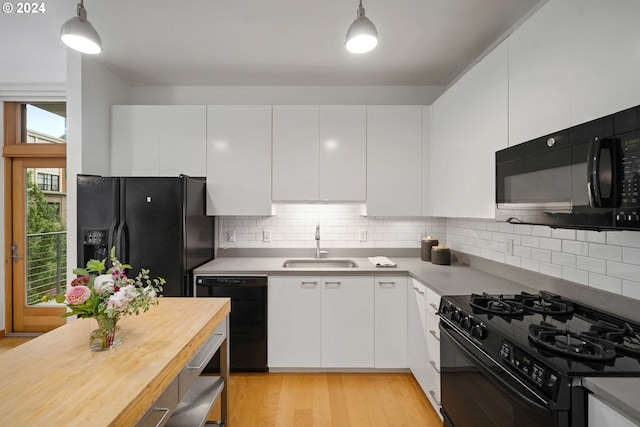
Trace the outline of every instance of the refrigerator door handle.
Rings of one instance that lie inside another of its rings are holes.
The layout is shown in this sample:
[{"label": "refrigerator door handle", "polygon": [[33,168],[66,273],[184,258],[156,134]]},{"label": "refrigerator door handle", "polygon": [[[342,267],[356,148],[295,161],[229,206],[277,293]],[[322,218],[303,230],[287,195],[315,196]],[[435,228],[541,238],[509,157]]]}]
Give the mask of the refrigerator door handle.
[{"label": "refrigerator door handle", "polygon": [[118,223],[117,219],[114,219],[109,229],[107,238],[107,242],[108,246],[107,250],[110,251],[112,247],[116,246],[117,249],[117,233]]},{"label": "refrigerator door handle", "polygon": [[116,233],[116,243],[117,257],[124,263],[129,263],[128,254],[128,236],[129,238],[128,228],[126,222],[123,222],[118,225]]}]

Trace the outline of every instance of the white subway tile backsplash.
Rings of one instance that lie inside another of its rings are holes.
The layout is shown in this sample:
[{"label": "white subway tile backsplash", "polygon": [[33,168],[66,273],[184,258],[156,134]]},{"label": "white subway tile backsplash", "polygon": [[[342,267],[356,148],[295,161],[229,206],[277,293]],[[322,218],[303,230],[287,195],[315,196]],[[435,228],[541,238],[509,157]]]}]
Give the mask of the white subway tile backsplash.
[{"label": "white subway tile backsplash", "polygon": [[598,258],[615,261],[622,261],[622,247],[618,246],[600,244],[590,243],[589,246],[589,256],[596,258]]},{"label": "white subway tile backsplash", "polygon": [[[223,241],[230,231],[236,231],[236,242],[221,241],[222,248],[315,248],[315,223],[320,222],[321,248],[420,248],[419,238],[430,235],[457,251],[463,252],[600,289],[640,299],[640,232],[622,231],[597,232],[588,230],[570,230],[520,224],[511,224],[481,219],[415,217],[411,218],[371,217],[360,216],[360,204],[277,204],[274,216],[254,217],[225,217],[220,230]],[[263,232],[266,228],[271,231],[271,242],[262,242]],[[513,240],[513,254],[506,255],[506,240]],[[367,241],[359,242],[359,234],[362,229],[367,230]]]},{"label": "white subway tile backsplash", "polygon": [[[596,288],[640,299],[640,232],[624,231],[605,231],[551,229],[545,226],[513,225],[513,232],[507,232],[504,227],[490,220],[460,219],[451,220],[447,219],[447,243],[457,250],[512,265],[518,265],[522,268]],[[505,239],[514,240],[513,256],[507,256]],[[458,236],[467,234],[462,230],[468,230],[468,238]]]},{"label": "white subway tile backsplash", "polygon": [[570,240],[562,240],[562,252],[567,253],[585,256],[589,254],[588,243]]},{"label": "white subway tile backsplash", "polygon": [[541,273],[554,277],[561,278],[562,272],[562,267],[559,265],[552,264],[540,262],[540,273]]},{"label": "white subway tile backsplash", "polygon": [[593,272],[602,274],[606,274],[606,261],[601,259],[578,256],[576,265],[578,269],[590,272]]},{"label": "white subway tile backsplash", "polygon": [[575,240],[576,238],[576,230],[570,229],[552,229],[552,233],[551,235],[554,239]]},{"label": "white subway tile backsplash", "polygon": [[540,238],[540,248],[543,249],[560,252],[562,249],[562,240],[558,239],[548,238]]},{"label": "white subway tile backsplash", "polygon": [[623,256],[622,261],[625,263],[629,263],[633,264],[640,265],[640,249],[636,248],[624,247],[623,250]]},{"label": "white subway tile backsplash", "polygon": [[607,261],[607,275],[624,279],[637,281],[640,277],[640,265],[627,264],[618,262],[611,261]]},{"label": "white subway tile backsplash", "polygon": [[572,268],[575,268],[577,263],[575,255],[558,252],[552,252],[552,263]]},{"label": "white subway tile backsplash", "polygon": [[562,279],[578,283],[585,285],[589,285],[589,273],[585,271],[580,270],[573,268],[566,267],[562,267]]},{"label": "white subway tile backsplash", "polygon": [[622,280],[622,294],[631,298],[640,299],[640,282],[628,280]]},{"label": "white subway tile backsplash", "polygon": [[602,290],[619,294],[621,294],[623,289],[622,283],[624,282],[621,279],[595,273],[589,273],[589,286],[595,288]]}]

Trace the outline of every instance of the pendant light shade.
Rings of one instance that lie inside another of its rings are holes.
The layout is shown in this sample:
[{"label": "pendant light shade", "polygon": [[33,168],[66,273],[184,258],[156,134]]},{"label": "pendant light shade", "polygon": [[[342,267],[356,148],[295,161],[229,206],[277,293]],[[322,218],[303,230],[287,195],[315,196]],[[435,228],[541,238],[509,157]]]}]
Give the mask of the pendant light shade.
[{"label": "pendant light shade", "polygon": [[346,35],[346,48],[349,52],[356,53],[365,53],[370,51],[376,47],[378,34],[375,26],[365,15],[365,10],[362,5],[362,0],[360,0],[356,19],[349,28]]},{"label": "pendant light shade", "polygon": [[99,54],[102,50],[102,45],[100,37],[94,28],[88,20],[86,11],[82,0],[77,6],[77,16],[70,19],[65,22],[62,27],[60,36],[63,43],[69,47],[80,52],[90,54]]}]

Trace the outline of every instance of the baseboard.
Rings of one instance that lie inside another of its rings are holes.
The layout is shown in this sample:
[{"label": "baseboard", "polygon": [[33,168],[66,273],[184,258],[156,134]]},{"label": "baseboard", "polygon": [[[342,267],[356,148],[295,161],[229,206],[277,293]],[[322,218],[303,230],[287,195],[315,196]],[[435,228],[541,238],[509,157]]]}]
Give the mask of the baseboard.
[{"label": "baseboard", "polygon": [[306,367],[302,368],[297,368],[294,367],[290,368],[269,368],[269,373],[410,373],[411,371],[407,368],[310,368]]}]

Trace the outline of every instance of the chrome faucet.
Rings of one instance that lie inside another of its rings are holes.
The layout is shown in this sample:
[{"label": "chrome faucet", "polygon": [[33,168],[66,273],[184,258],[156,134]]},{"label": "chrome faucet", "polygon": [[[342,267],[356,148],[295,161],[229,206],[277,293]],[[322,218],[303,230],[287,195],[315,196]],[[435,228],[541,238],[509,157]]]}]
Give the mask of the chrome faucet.
[{"label": "chrome faucet", "polygon": [[315,258],[318,259],[320,259],[320,237],[319,226],[319,222],[320,221],[316,222],[316,230],[315,234],[316,246]]}]

